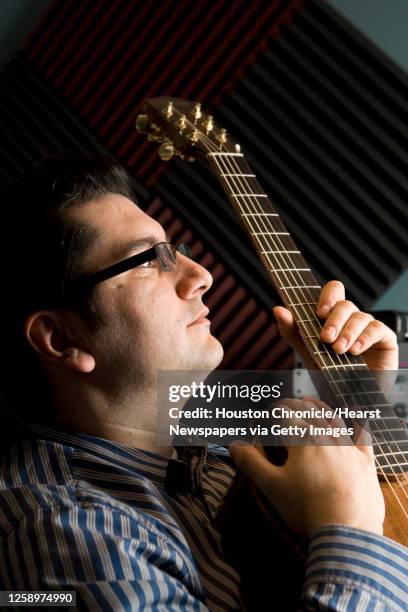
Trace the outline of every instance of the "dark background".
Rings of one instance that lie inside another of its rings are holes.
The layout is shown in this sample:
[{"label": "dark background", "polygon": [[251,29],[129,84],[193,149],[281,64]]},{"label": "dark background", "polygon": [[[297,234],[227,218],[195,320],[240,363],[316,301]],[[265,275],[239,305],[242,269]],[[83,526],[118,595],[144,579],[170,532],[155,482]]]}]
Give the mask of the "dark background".
[{"label": "dark background", "polygon": [[58,0],[51,3],[41,22],[6,64],[0,77],[0,181],[5,183],[31,167],[43,154],[68,149],[110,151],[132,172],[140,205],[163,224],[174,240],[191,240],[198,259],[212,271],[215,281],[207,302],[212,311],[213,330],[226,348],[223,368],[262,369],[292,366],[292,354],[278,337],[271,310],[277,298],[212,174],[203,167],[178,161],[163,163],[157,158],[157,148],[135,132],[134,123],[144,97],[166,95],[197,100],[240,142],[254,170],[321,282],[337,277],[345,283],[349,297],[365,310],[370,309],[407,266],[407,145],[407,75],[325,3],[315,0],[188,1]]}]

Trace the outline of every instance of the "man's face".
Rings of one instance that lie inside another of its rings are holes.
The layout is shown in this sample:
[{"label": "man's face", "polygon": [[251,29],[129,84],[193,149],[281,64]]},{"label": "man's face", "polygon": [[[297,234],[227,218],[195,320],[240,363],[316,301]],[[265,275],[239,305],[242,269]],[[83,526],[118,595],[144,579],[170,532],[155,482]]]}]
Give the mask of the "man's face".
[{"label": "man's face", "polygon": [[[211,334],[209,321],[205,319],[207,310],[203,304],[202,297],[212,284],[212,277],[203,267],[182,255],[177,254],[177,270],[173,272],[163,272],[157,260],[122,273],[95,286],[93,295],[95,307],[102,318],[103,323],[91,339],[91,349],[96,361],[96,373],[113,376],[112,385],[150,384],[155,382],[157,370],[187,370],[194,369],[211,370],[219,364],[223,353],[221,345]],[[117,194],[109,194],[70,213],[70,219],[95,226],[100,236],[83,261],[83,272],[92,273],[150,248],[153,244],[167,240],[162,226],[125,197]]]}]

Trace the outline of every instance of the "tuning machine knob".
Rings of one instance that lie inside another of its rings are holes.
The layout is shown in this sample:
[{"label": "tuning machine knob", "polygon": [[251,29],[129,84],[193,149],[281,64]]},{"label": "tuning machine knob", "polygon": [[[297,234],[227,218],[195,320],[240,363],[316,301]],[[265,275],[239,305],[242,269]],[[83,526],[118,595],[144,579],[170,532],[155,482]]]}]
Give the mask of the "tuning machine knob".
[{"label": "tuning machine knob", "polygon": [[137,117],[136,122],[136,128],[139,132],[147,134],[147,140],[155,142],[163,142],[165,138],[159,126],[154,123],[150,122],[148,115],[142,114]]},{"label": "tuning machine knob", "polygon": [[169,101],[166,106],[164,110],[164,114],[167,119],[169,119],[173,114],[173,110],[174,110],[172,101]]},{"label": "tuning machine knob", "polygon": [[176,124],[180,129],[180,130],[184,130],[186,127],[186,115],[181,115]]},{"label": "tuning machine knob", "polygon": [[148,133],[147,136],[147,140],[152,142],[161,143],[164,141],[164,137],[162,133],[161,132],[158,132],[154,133]]},{"label": "tuning machine knob", "polygon": [[193,118],[194,118],[194,122],[197,122],[201,117],[202,116],[201,105],[200,103],[196,103],[192,112]]},{"label": "tuning machine knob", "polygon": [[197,130],[193,130],[187,137],[190,142],[195,143],[199,141],[199,131]]},{"label": "tuning machine knob", "polygon": [[168,161],[174,156],[175,152],[174,145],[171,141],[167,140],[161,144],[158,151],[159,155],[163,162],[164,161]]},{"label": "tuning machine knob", "polygon": [[137,116],[136,121],[136,128],[139,132],[144,133],[148,133],[151,126],[151,124],[146,114],[141,114]]},{"label": "tuning machine knob", "polygon": [[222,146],[224,144],[227,142],[227,133],[225,128],[221,128],[218,135],[218,140]]},{"label": "tuning machine knob", "polygon": [[203,122],[203,126],[207,134],[207,135],[213,130],[214,126],[213,117],[210,115],[208,115],[206,120]]}]

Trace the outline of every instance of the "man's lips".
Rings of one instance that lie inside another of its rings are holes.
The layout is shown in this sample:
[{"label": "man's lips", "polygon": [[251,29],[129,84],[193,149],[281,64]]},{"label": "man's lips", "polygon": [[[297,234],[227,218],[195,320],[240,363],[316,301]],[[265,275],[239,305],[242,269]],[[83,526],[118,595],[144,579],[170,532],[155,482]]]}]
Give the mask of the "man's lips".
[{"label": "man's lips", "polygon": [[209,313],[209,309],[208,308],[204,308],[199,312],[195,318],[188,326],[196,324],[205,322],[209,322],[210,321],[206,318]]}]

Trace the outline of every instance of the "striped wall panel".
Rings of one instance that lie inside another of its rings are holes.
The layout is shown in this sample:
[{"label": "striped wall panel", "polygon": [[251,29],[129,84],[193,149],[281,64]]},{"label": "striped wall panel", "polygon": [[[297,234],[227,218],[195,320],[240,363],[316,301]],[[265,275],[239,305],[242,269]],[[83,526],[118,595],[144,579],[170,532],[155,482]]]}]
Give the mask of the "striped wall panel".
[{"label": "striped wall panel", "polygon": [[205,169],[175,161],[167,166],[158,161],[154,146],[135,133],[134,121],[144,97],[163,94],[201,100],[244,147],[255,170],[321,281],[336,277],[346,282],[350,297],[366,310],[407,265],[407,229],[406,139],[408,124],[404,101],[407,96],[407,77],[320,0],[264,0],[228,2],[166,0],[149,2],[117,0],[55,1],[40,25],[2,77],[2,152],[4,177],[29,166],[42,150],[69,146],[75,134],[79,147],[105,149],[119,158],[144,185],[137,187],[141,204],[168,223],[176,234],[190,232],[198,255],[208,264],[216,279],[209,299],[213,306],[214,326],[226,345],[227,367],[269,367],[290,362],[286,346],[277,340],[270,313],[276,297],[214,178]]},{"label": "striped wall panel", "polygon": [[26,59],[55,89],[108,148],[115,150],[119,158],[147,184],[151,182],[158,169],[158,163],[149,146],[139,140],[134,130],[134,121],[137,108],[145,97],[156,95],[170,95],[185,98],[200,98],[208,108],[217,105],[224,92],[233,86],[259,53],[266,49],[270,40],[277,34],[280,24],[288,20],[301,4],[301,0],[235,0],[231,2],[214,2],[210,0],[155,0],[148,2],[140,0],[80,0],[66,0],[63,4],[56,0],[43,22],[24,48]]}]

